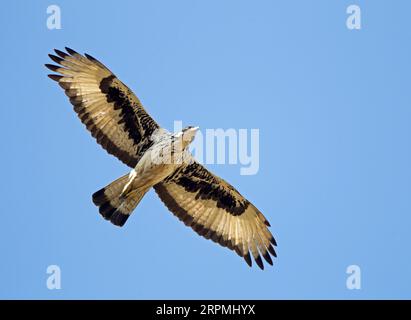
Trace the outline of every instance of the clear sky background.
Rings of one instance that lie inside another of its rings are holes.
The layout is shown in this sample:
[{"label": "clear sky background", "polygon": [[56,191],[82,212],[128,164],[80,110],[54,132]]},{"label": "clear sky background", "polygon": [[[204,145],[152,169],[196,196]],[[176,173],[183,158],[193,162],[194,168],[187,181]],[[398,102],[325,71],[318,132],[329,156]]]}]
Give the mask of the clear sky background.
[{"label": "clear sky background", "polygon": [[[0,15],[2,49],[0,54],[1,126],[1,150],[0,298],[126,298],[151,299],[242,298],[246,299],[309,298],[411,298],[411,169],[410,10],[409,1],[132,1],[10,1],[3,3]],[[240,165],[213,165],[208,167],[232,183],[268,217],[279,246],[274,266],[263,271],[249,267],[234,253],[198,236],[167,211],[154,192],[148,193],[122,230],[101,219],[90,195],[129,170],[97,144],[77,118],[61,89],[45,76],[50,72],[43,67],[53,49],[65,46],[89,53],[102,61],[136,92],[152,116],[167,129],[172,130],[174,119],[205,128],[258,128],[260,132],[260,170],[256,176],[240,176]],[[346,7],[354,3],[362,8],[362,30],[351,31],[346,28]],[[46,286],[46,267],[55,264],[61,267],[62,290],[49,290]],[[48,30],[46,7],[52,4],[60,5],[62,13],[62,30]],[[361,267],[362,290],[348,290],[346,269],[350,264]]]}]

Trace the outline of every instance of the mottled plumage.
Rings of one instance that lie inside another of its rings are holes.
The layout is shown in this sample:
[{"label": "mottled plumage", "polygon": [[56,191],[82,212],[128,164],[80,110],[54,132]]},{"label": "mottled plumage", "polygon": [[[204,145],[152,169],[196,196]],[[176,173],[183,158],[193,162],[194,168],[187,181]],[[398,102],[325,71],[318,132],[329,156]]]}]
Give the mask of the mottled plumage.
[{"label": "mottled plumage", "polygon": [[67,53],[55,49],[56,55],[49,55],[51,59],[59,65],[45,64],[49,69],[60,74],[50,74],[50,78],[58,82],[64,90],[80,119],[101,146],[132,169],[130,173],[120,178],[93,194],[93,202],[99,207],[99,211],[104,218],[119,226],[123,226],[147,191],[153,187],[165,206],[188,226],[200,235],[234,251],[243,258],[251,266],[251,254],[259,267],[264,268],[261,256],[272,265],[271,255],[276,256],[274,248],[276,242],[268,229],[270,225],[262,213],[227,182],[211,173],[191,156],[187,148],[192,141],[198,128],[189,127],[178,133],[173,134],[162,128],[150,117],[135,94],[100,62],[88,54],[82,55],[67,47]]}]

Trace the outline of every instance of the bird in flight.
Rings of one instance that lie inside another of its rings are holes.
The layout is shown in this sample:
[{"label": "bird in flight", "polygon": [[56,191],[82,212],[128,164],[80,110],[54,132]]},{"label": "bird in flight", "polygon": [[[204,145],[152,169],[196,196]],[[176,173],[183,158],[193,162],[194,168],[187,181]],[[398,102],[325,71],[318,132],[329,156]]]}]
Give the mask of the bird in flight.
[{"label": "bird in flight", "polygon": [[119,178],[93,194],[92,199],[102,216],[117,226],[123,226],[145,194],[153,188],[167,208],[187,226],[191,227],[196,233],[234,251],[251,266],[252,262],[250,252],[259,268],[265,269],[261,256],[272,266],[272,256],[277,257],[274,248],[277,244],[268,228],[270,224],[261,212],[226,181],[207,170],[204,166],[197,162],[188,150],[188,146],[194,139],[198,127],[187,127],[177,133],[171,133],[158,125],[146,111],[137,96],[124,84],[102,63],[88,54],[82,55],[71,49],[66,47],[66,52],[55,50],[56,55],[50,54],[49,57],[59,65],[46,64],[47,68],[58,74],[47,75],[63,88],[80,120],[102,147],[132,169],[129,173]]}]

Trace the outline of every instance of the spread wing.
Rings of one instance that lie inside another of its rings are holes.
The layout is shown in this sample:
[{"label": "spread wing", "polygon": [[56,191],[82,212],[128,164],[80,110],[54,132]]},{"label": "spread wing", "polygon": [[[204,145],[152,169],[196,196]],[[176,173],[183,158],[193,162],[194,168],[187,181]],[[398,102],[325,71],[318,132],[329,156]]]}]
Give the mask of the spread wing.
[{"label": "spread wing", "polygon": [[276,253],[272,245],[276,246],[276,242],[268,229],[269,223],[260,211],[240,194],[235,188],[222,179],[214,175],[200,164],[194,161],[184,166],[179,170],[154,187],[160,198],[170,211],[174,213],[178,218],[200,235],[234,251],[240,256],[251,266],[250,251],[260,269],[264,268],[260,253],[267,262],[272,265],[270,254],[276,258]]},{"label": "spread wing", "polygon": [[82,55],[67,47],[67,53],[55,49],[56,55],[49,55],[52,60],[61,66],[46,64],[49,69],[62,75],[51,74],[50,78],[58,82],[65,92],[82,122],[101,146],[109,153],[115,156],[128,166],[135,167],[140,157],[152,144],[150,137],[159,126],[147,113],[139,100],[129,88],[125,85],[107,68],[100,62],[89,55]]}]

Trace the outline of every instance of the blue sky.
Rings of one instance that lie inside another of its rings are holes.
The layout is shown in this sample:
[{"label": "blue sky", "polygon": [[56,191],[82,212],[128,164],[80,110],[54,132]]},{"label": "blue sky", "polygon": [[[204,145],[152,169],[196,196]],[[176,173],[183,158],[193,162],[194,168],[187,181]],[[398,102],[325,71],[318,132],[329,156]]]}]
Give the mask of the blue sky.
[{"label": "blue sky", "polygon": [[[240,298],[247,299],[320,298],[354,299],[377,298],[411,298],[411,234],[411,161],[410,20],[411,4],[407,1],[118,1],[7,1],[1,11],[1,113],[2,222],[0,226],[0,298],[116,298],[157,299]],[[149,112],[161,125],[172,131],[174,120],[204,128],[256,128],[260,130],[260,169],[257,175],[240,176],[239,165],[209,165],[210,169],[232,183],[267,216],[279,245],[274,267],[262,271],[248,266],[233,253],[199,237],[170,214],[152,191],[147,195],[122,230],[102,220],[91,200],[91,194],[129,170],[96,144],[77,118],[61,89],[47,77],[48,52],[66,46],[91,54],[103,62],[140,97]],[[353,3],[362,7],[362,30],[348,30],[346,26],[346,8]],[[60,5],[62,15],[62,30],[48,30],[46,7],[51,4]],[[47,266],[54,264],[61,268],[61,290],[50,290],[46,288]],[[347,290],[346,267],[357,264],[361,269],[361,290]]]}]

